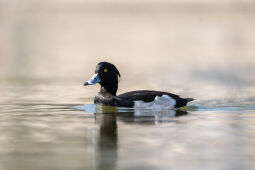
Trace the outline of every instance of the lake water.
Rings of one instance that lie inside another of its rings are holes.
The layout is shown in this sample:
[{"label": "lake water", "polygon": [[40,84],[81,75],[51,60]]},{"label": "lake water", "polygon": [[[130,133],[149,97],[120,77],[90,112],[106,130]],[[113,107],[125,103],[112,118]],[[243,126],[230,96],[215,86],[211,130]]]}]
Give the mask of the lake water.
[{"label": "lake water", "polygon": [[[2,79],[0,109],[0,169],[7,170],[30,170],[59,169],[63,170],[76,169],[101,169],[105,170],[122,169],[187,169],[191,170],[200,169],[234,169],[238,170],[242,169],[251,170],[255,168],[255,98],[247,98],[240,101],[227,99],[202,100],[198,99],[191,104],[186,110],[179,111],[169,110],[137,110],[102,106],[93,104],[94,90],[98,89],[99,85],[83,87],[81,81],[51,80],[20,78],[13,79]],[[186,88],[187,92],[193,89]],[[189,93],[192,97],[196,94]],[[127,91],[134,87],[129,87]]]}]

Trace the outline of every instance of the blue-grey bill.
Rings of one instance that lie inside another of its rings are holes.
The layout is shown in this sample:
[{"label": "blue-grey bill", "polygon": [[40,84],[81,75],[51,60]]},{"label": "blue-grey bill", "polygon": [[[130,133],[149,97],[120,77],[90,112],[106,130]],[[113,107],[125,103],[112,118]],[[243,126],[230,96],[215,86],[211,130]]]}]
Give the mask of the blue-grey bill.
[{"label": "blue-grey bill", "polygon": [[93,76],[90,80],[85,82],[84,84],[85,86],[88,85],[93,85],[100,82],[101,81],[98,74],[99,73],[93,75]]}]

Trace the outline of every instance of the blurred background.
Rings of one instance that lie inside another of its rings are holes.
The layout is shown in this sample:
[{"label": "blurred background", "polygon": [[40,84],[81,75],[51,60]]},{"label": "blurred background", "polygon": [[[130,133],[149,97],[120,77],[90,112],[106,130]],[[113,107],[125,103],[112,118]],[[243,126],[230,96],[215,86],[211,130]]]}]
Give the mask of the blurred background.
[{"label": "blurred background", "polygon": [[[128,170],[133,169],[160,170],[165,169],[216,170],[255,170],[255,164],[255,61],[255,0],[250,0],[0,0],[0,141],[0,170],[66,170],[95,169],[112,170],[117,169]],[[96,113],[100,109],[101,105],[87,105],[93,103],[93,99],[99,89],[99,85],[84,87],[83,83],[93,75],[96,64],[102,61],[107,61],[116,65],[122,75],[118,93],[144,89],[166,91],[197,99],[191,103],[192,107],[183,116],[172,110],[163,112],[155,111],[142,114],[133,109],[124,113],[111,110],[112,114],[102,112]]]},{"label": "blurred background", "polygon": [[[255,70],[255,2],[251,0],[180,0],[144,0],[140,1],[130,0],[89,0],[85,1],[79,0],[21,0],[0,0],[0,78],[5,79],[28,78],[41,79],[62,80],[66,83],[75,81],[81,83],[91,77],[97,63],[101,61],[106,61],[114,63],[122,74],[120,92],[139,88],[145,89],[166,90],[187,95],[191,94],[198,98],[220,97],[225,96],[229,97],[254,96]],[[95,93],[99,87],[91,87]]]}]

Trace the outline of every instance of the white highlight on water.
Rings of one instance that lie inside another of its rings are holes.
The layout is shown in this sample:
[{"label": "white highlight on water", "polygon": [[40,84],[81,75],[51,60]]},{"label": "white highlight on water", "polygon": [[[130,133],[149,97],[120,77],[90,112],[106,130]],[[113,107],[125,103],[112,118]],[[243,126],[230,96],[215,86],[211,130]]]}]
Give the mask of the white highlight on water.
[{"label": "white highlight on water", "polygon": [[176,100],[175,100],[169,96],[167,95],[163,95],[160,97],[161,96],[156,96],[154,101],[150,102],[136,101],[135,102],[134,108],[141,109],[151,109],[156,110],[169,109],[173,109],[176,104]]}]

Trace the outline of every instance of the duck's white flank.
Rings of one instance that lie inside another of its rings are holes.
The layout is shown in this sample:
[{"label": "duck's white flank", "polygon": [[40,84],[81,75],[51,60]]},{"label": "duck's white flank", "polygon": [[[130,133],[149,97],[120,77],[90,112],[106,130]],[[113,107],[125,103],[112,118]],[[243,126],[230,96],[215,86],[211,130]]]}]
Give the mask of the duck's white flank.
[{"label": "duck's white flank", "polygon": [[153,109],[157,110],[166,109],[173,109],[176,104],[176,100],[175,100],[169,96],[167,95],[163,95],[160,97],[161,96],[156,96],[154,100],[155,101],[149,102],[137,101],[133,102],[136,104],[134,104],[134,108],[141,109]]}]

